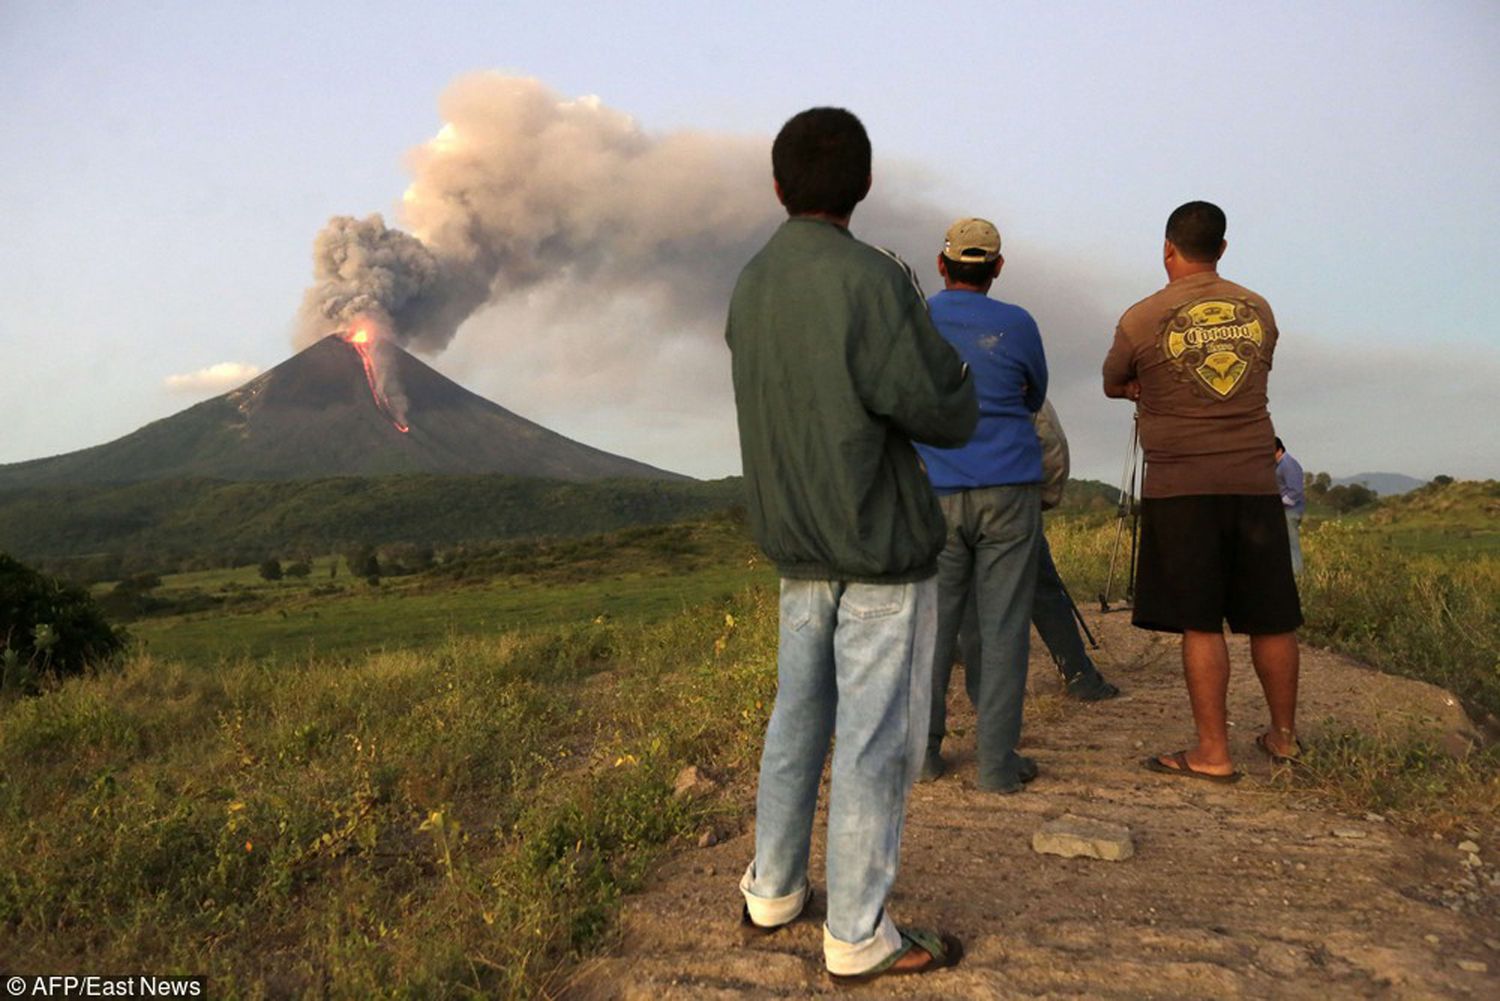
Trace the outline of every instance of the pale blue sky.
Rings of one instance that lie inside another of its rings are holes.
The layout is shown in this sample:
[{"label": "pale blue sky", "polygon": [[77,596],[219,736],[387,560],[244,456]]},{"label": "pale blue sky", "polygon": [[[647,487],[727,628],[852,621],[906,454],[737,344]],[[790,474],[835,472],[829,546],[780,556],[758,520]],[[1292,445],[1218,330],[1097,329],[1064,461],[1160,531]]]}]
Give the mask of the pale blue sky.
[{"label": "pale blue sky", "polygon": [[[944,18],[940,7],[874,3],[803,4],[323,3],[292,16],[290,4],[4,2],[0,4],[0,331],[0,463],[106,442],[202,398],[167,390],[165,379],[229,361],[268,369],[289,355],[291,319],[310,276],[311,240],[330,215],[381,212],[398,224],[408,151],[439,130],[438,97],[458,75],[488,69],[534,77],[565,98],[593,95],[655,135],[691,129],[768,142],[785,117],[812,104],[843,104],[863,117],[876,147],[876,190],[889,201],[915,200],[934,220],[931,240],[853,228],[917,261],[927,281],[946,220],[970,213],[994,218],[1005,236],[1008,267],[994,294],[1027,306],[1040,320],[1078,473],[1114,481],[1124,454],[1130,409],[1098,395],[1098,368],[1119,312],[1161,285],[1160,232],[1167,211],[1189,197],[1216,200],[1231,218],[1224,273],[1269,297],[1283,332],[1271,393],[1276,426],[1308,469],[1500,476],[1500,337],[1494,316],[1500,180],[1500,3],[1057,3],[969,5],[970,18]],[[598,365],[578,387],[526,343],[572,345],[587,332],[531,312],[523,301],[475,318],[431,364],[505,406],[586,442],[703,477],[738,472],[727,366],[717,328],[705,323],[665,349]],[[622,310],[586,286],[567,292],[579,305],[616,318]]]}]

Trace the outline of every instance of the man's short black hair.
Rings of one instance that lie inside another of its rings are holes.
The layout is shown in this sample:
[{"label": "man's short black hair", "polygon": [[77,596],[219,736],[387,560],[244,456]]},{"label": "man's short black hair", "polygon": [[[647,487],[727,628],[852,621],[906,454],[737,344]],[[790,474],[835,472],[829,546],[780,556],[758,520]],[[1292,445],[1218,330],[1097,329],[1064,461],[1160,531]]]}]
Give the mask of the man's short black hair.
[{"label": "man's short black hair", "polygon": [[843,108],[819,107],[799,113],[786,122],[775,139],[772,151],[773,175],[780,188],[783,203],[790,214],[825,213],[841,217],[850,215],[866,193],[871,172],[871,146],[865,129],[856,116]]},{"label": "man's short black hair", "polygon": [[1217,205],[1204,201],[1191,201],[1180,206],[1170,214],[1166,227],[1166,239],[1173,244],[1185,259],[1197,263],[1215,262],[1220,254],[1227,225],[1225,214]]},{"label": "man's short black hair", "polygon": [[954,283],[976,287],[982,287],[994,279],[995,261],[966,261],[956,260],[943,254],[948,280]]},{"label": "man's short black hair", "polygon": [[1285,448],[1283,443],[1278,435],[1275,439],[1275,450],[1285,452]]}]

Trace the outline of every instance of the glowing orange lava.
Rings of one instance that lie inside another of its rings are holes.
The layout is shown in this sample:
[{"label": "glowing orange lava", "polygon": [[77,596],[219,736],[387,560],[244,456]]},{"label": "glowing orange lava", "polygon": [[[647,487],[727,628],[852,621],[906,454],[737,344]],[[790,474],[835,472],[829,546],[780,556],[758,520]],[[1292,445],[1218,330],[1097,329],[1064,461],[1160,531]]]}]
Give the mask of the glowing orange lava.
[{"label": "glowing orange lava", "polygon": [[360,356],[372,397],[379,411],[402,434],[409,432],[409,426],[396,417],[385,394],[381,391],[371,348],[372,341],[368,328],[359,327],[343,336],[347,343],[354,347]]}]

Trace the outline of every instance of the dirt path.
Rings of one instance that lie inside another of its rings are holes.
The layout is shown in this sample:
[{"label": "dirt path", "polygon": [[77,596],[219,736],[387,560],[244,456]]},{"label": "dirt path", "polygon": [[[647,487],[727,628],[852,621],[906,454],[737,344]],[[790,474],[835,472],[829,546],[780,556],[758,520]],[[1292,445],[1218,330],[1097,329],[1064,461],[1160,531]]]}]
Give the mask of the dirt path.
[{"label": "dirt path", "polygon": [[[947,928],[965,940],[968,955],[957,969],[923,977],[890,979],[858,990],[866,997],[990,999],[1011,997],[1198,998],[1500,997],[1500,831],[1478,831],[1477,891],[1457,845],[1467,834],[1431,841],[1405,836],[1377,816],[1343,815],[1314,806],[1272,780],[1271,766],[1251,745],[1266,717],[1244,642],[1231,644],[1233,749],[1246,778],[1231,787],[1149,774],[1138,766],[1145,753],[1180,748],[1191,732],[1174,639],[1141,633],[1120,613],[1089,618],[1104,647],[1097,660],[1127,696],[1112,702],[1085,706],[1059,698],[1045,651],[1031,661],[1034,687],[1023,748],[1040,763],[1041,777],[1020,795],[996,796],[975,789],[973,716],[957,676],[949,699],[958,736],[944,750],[957,767],[936,784],[917,786],[909,810],[901,872],[890,907],[898,922]],[[834,992],[821,963],[821,921],[804,921],[749,944],[739,938],[736,880],[754,850],[748,822],[712,847],[686,851],[665,864],[648,890],[626,902],[616,953],[583,969],[568,997],[596,1001],[804,997]],[[1448,733],[1466,722],[1440,689],[1379,674],[1335,654],[1304,650],[1301,729],[1316,734],[1330,719],[1372,731],[1401,731],[1413,723]],[[1038,855],[1029,846],[1039,824],[1066,812],[1123,824],[1133,831],[1137,855],[1123,863]],[[822,844],[815,837],[813,875],[821,918]],[[733,794],[754,801],[748,785]]]}]

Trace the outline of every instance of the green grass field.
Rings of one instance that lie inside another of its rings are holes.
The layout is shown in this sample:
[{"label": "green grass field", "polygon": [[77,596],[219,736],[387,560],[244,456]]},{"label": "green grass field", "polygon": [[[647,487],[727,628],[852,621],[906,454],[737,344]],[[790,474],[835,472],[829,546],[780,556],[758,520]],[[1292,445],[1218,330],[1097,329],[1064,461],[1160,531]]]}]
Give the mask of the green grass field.
[{"label": "green grass field", "polygon": [[343,572],[330,579],[325,558],[304,581],[262,581],[254,567],[173,575],[164,578],[160,590],[165,596],[193,592],[226,597],[227,604],[209,611],[145,618],[130,627],[141,649],[157,657],[198,665],[247,658],[286,662],[428,647],[456,637],[484,637],[548,626],[606,621],[651,622],[775,577],[737,522],[725,517],[684,526],[633,529],[591,539],[508,545],[482,562],[503,567],[505,572],[464,577],[446,572],[386,578],[374,587]]}]

